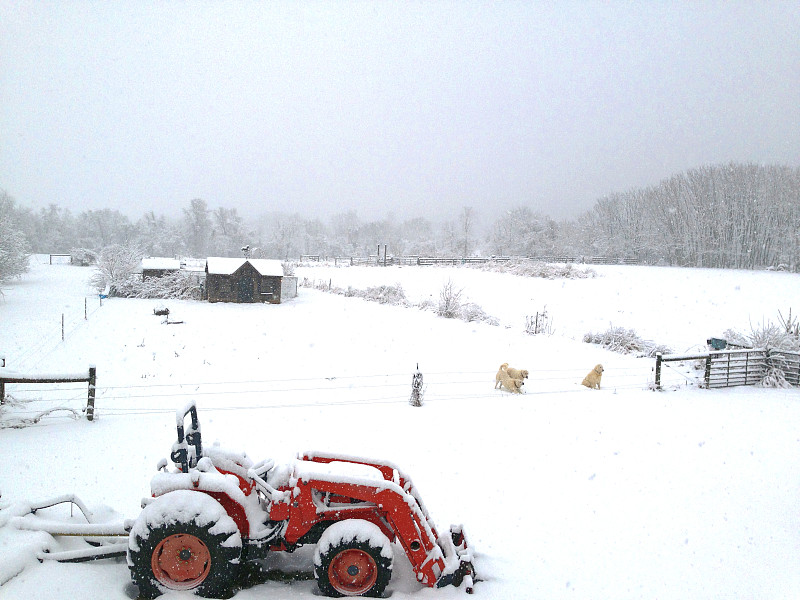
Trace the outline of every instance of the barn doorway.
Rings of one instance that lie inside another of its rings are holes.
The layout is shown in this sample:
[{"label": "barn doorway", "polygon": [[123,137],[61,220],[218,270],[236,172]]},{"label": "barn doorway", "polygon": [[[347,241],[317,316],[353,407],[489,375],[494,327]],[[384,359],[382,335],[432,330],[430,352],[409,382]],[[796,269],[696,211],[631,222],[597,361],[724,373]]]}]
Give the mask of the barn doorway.
[{"label": "barn doorway", "polygon": [[238,296],[238,302],[243,303],[252,303],[254,300],[254,281],[251,273],[243,273],[239,279]]}]

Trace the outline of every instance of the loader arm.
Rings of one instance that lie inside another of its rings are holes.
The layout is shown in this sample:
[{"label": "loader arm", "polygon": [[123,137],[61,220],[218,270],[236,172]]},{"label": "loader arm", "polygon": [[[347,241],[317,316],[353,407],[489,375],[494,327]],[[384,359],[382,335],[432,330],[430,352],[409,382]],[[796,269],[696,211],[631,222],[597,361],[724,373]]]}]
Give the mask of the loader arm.
[{"label": "loader arm", "polygon": [[373,504],[381,518],[387,522],[392,534],[389,539],[396,538],[403,548],[419,582],[431,587],[465,583],[467,592],[471,593],[474,580],[473,554],[464,534],[462,526],[452,526],[445,535],[439,535],[432,519],[411,479],[392,463],[347,456],[316,452],[305,452],[298,457],[302,461],[332,466],[336,462],[372,468],[364,473],[377,473],[371,480],[337,478],[334,471],[316,470],[312,468],[305,468],[300,479],[315,489],[322,489]]}]

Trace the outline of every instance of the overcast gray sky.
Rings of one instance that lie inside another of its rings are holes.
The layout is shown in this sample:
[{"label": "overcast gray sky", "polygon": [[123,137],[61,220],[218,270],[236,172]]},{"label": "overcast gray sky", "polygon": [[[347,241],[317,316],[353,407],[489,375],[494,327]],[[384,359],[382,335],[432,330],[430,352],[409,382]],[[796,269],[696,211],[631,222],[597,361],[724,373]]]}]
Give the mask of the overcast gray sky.
[{"label": "overcast gray sky", "polygon": [[574,216],[605,195],[650,185],[689,168],[732,161],[800,166],[800,3],[794,2],[460,2],[4,2],[0,4],[0,186],[22,205],[36,208],[54,203],[75,211],[113,207],[136,219],[148,210],[174,216],[195,197],[248,214],[274,210],[327,215],[354,209],[362,219],[427,217],[433,220],[454,218],[467,205],[481,215],[523,205],[557,218]]}]

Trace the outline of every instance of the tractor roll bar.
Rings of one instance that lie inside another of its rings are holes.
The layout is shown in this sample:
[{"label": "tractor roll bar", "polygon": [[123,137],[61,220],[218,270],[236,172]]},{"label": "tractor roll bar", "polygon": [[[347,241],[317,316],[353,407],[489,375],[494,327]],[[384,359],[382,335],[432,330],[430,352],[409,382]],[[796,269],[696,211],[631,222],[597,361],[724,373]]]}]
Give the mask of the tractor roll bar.
[{"label": "tractor roll bar", "polygon": [[[202,456],[202,449],[201,432],[195,400],[191,400],[181,409],[176,412],[177,438],[177,444],[174,445],[171,454],[171,459],[175,464],[180,464],[182,472],[187,473],[190,467],[195,467],[197,462]],[[187,414],[191,414],[191,424],[184,434],[184,429],[185,419]],[[194,460],[191,460],[188,445],[194,446]]]}]

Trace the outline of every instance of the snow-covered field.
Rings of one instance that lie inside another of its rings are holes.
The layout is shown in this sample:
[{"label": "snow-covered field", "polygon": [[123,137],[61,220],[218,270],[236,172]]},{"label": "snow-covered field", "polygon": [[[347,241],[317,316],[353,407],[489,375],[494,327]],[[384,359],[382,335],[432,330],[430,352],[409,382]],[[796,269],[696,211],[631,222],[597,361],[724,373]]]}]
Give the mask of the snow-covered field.
[{"label": "snow-covered field", "polygon": [[[86,403],[86,385],[40,386],[7,385],[8,400],[0,416],[0,578],[2,600],[134,599],[124,559],[72,564],[36,561],[36,552],[59,546],[46,534],[17,530],[13,517],[29,502],[75,492],[95,511],[110,518],[136,517],[159,459],[168,455],[175,433],[174,410],[191,398],[197,399],[205,441],[248,451],[250,458],[290,462],[299,450],[322,450],[388,459],[410,473],[439,527],[462,522],[478,555],[476,597],[504,599],[797,599],[800,590],[800,390],[749,388],[702,390],[693,385],[693,365],[665,368],[666,391],[649,391],[655,360],[614,354],[581,342],[583,334],[621,325],[679,353],[703,349],[706,338],[774,319],[800,296],[800,276],[786,273],[596,266],[597,278],[574,280],[527,279],[466,268],[300,266],[297,276],[346,288],[401,283],[411,303],[437,298],[447,280],[501,323],[497,326],[443,319],[420,309],[382,305],[301,287],[297,299],[281,305],[229,305],[194,302],[100,299],[87,285],[89,269],[44,264],[39,257],[29,274],[6,288],[0,300],[0,355],[6,356],[6,370],[42,373],[81,372],[96,364],[98,376],[97,419],[92,423],[59,411],[26,428],[7,427],[58,405],[80,410]],[[464,589],[419,587],[397,546],[394,575],[387,592],[394,599],[463,598]],[[267,582],[236,593],[237,600],[318,598],[314,580]],[[502,362],[531,371],[522,396],[494,390],[494,373]],[[555,333],[531,337],[524,332],[525,317],[547,309]],[[424,407],[410,407],[411,378],[417,364],[425,378]],[[595,363],[604,363],[603,389],[593,392],[579,383]],[[282,568],[309,571],[309,553],[274,556]],[[152,313],[161,303],[170,309],[170,325]]]}]

